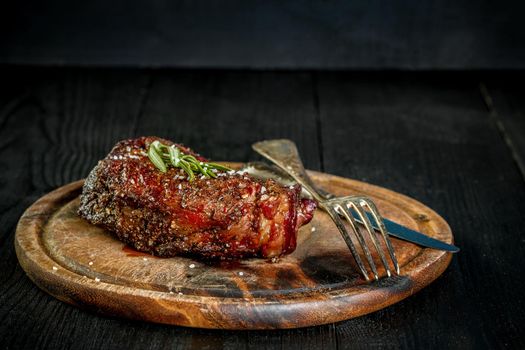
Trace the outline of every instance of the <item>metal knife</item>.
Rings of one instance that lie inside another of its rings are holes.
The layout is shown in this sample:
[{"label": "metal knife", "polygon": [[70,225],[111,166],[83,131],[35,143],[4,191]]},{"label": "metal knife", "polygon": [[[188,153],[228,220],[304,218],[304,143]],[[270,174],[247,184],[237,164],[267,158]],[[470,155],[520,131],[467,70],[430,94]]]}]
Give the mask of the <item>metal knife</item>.
[{"label": "metal knife", "polygon": [[[455,246],[430,237],[406,227],[386,218],[383,218],[384,223],[389,235],[421,246],[455,253],[459,252],[459,248]],[[252,162],[246,164],[241,170],[255,177],[263,179],[273,178],[286,186],[296,182],[287,174],[278,168],[262,162]],[[351,212],[356,221],[362,223],[357,213]],[[328,198],[334,196],[324,191],[320,190],[318,191]],[[302,195],[305,197],[311,197],[309,193],[303,189]],[[368,216],[371,223],[374,223],[375,221],[371,214],[367,213]],[[373,225],[375,230],[379,229]]]}]

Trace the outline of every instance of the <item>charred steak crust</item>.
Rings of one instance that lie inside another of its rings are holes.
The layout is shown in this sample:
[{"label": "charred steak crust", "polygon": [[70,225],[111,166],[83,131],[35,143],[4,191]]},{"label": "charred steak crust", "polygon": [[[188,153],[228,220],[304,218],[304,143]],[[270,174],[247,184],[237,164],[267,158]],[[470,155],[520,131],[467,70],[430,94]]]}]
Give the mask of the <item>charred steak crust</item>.
[{"label": "charred steak crust", "polygon": [[[181,169],[169,168],[166,173],[160,172],[149,160],[146,152],[150,143],[157,140],[169,146],[174,143],[155,137],[142,137],[118,142],[104,160],[99,162],[86,179],[80,199],[79,215],[91,223],[102,226],[117,236],[122,241],[140,251],[163,257],[172,257],[178,255],[188,255],[214,259],[235,259],[251,257],[271,258],[292,252],[295,248],[298,228],[310,221],[316,206],[313,201],[300,198],[301,186],[284,187],[272,180],[260,181],[247,175],[233,172],[223,173],[215,179],[199,177],[190,183]],[[176,144],[184,153],[193,155],[202,162],[207,160],[184,146]]]}]

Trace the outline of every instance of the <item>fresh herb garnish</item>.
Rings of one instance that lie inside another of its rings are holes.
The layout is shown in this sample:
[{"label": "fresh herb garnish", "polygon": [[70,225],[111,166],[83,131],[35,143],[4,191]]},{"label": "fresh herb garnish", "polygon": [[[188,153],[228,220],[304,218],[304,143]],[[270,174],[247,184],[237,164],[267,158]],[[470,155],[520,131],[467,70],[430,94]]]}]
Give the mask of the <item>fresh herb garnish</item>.
[{"label": "fresh herb garnish", "polygon": [[196,159],[194,156],[185,154],[178,148],[173,145],[167,146],[156,140],[150,144],[148,151],[148,156],[150,160],[161,172],[165,173],[168,167],[181,168],[188,174],[188,178],[190,182],[194,180],[196,172],[207,177],[216,178],[218,171],[230,171],[233,169],[211,162],[202,162]]}]

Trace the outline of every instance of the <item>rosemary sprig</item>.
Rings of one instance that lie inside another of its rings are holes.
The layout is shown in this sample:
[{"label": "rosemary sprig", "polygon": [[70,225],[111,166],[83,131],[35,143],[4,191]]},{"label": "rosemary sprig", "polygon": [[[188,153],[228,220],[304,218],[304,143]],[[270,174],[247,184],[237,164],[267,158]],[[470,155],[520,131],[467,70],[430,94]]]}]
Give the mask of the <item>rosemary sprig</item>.
[{"label": "rosemary sprig", "polygon": [[191,183],[195,178],[195,173],[201,174],[207,177],[216,178],[217,176],[216,171],[230,171],[230,168],[211,162],[201,162],[191,155],[184,154],[182,151],[173,145],[167,146],[156,140],[150,144],[148,151],[148,156],[150,160],[161,172],[165,173],[168,167],[181,168],[188,174],[188,178]]}]

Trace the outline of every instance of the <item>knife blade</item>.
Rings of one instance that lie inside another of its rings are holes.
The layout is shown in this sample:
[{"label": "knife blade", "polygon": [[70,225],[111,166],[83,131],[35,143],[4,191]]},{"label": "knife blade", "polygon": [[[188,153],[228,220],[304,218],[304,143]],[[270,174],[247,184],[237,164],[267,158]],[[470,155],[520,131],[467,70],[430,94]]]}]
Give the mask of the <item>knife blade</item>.
[{"label": "knife blade", "polygon": [[[457,253],[460,249],[456,246],[441,241],[430,237],[419,232],[406,227],[391,220],[383,217],[384,224],[388,234],[395,237],[421,246],[445,251],[453,253]],[[272,178],[286,186],[295,183],[294,180],[281,170],[265,163],[259,162],[251,162],[253,163],[248,163],[240,170],[262,179]],[[356,212],[352,211],[352,215],[356,221],[362,224],[362,222]],[[375,220],[371,214],[367,212],[367,215],[371,223],[375,223]],[[332,196],[332,195],[323,191],[318,191],[328,196]],[[303,195],[310,195],[303,188]],[[378,230],[378,226],[373,224],[374,229]]]},{"label": "knife blade", "polygon": [[[446,243],[423,234],[417,231],[410,229],[391,220],[383,217],[383,221],[388,234],[395,237],[426,247],[436,249],[447,251],[453,253],[457,253],[460,249],[456,246]],[[366,213],[371,223],[375,222],[374,217],[368,212]],[[357,213],[353,212],[352,211],[352,215],[358,222],[363,223],[359,220]],[[377,231],[378,229],[376,225],[372,225]]]}]

